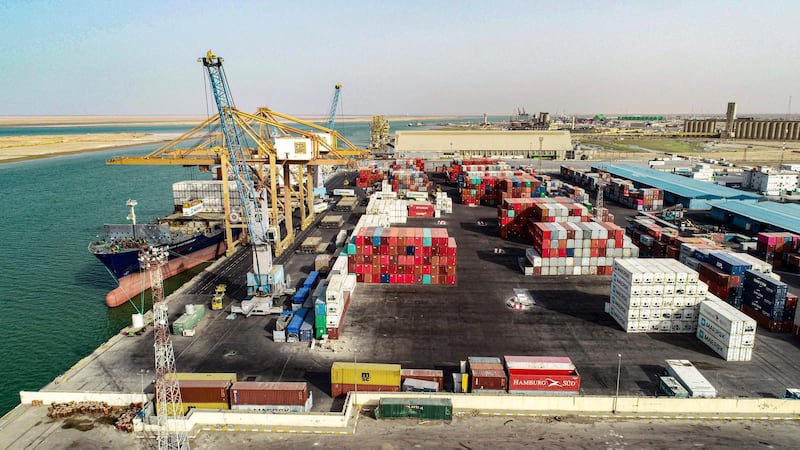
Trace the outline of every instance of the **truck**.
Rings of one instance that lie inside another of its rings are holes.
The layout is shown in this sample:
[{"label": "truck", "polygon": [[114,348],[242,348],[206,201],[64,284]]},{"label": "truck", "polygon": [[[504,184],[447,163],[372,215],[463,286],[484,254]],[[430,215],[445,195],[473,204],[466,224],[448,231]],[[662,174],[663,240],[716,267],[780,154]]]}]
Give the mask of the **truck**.
[{"label": "truck", "polygon": [[334,189],[332,193],[334,197],[335,196],[349,197],[353,197],[356,195],[354,189]]},{"label": "truck", "polygon": [[672,377],[681,384],[692,398],[715,398],[717,394],[716,390],[713,386],[696,368],[689,360],[666,360],[665,375]]},{"label": "truck", "polygon": [[684,398],[688,398],[689,395],[685,388],[673,377],[669,376],[660,376],[659,379],[659,394],[671,397]]},{"label": "truck", "polygon": [[223,301],[226,289],[226,284],[219,284],[216,288],[211,301],[211,310],[221,310],[223,307]]}]

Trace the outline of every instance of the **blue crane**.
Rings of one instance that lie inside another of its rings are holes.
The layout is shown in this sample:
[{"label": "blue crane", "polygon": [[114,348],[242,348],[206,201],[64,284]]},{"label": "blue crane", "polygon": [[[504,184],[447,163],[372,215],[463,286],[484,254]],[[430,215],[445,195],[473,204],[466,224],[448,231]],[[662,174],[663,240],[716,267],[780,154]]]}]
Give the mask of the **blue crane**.
[{"label": "blue crane", "polygon": [[244,150],[249,143],[243,130],[234,117],[235,107],[231,98],[229,86],[222,65],[223,59],[215,55],[209,50],[205,56],[198,59],[206,68],[220,118],[221,130],[224,138],[228,161],[231,167],[241,200],[242,212],[253,248],[253,273],[248,275],[248,291],[252,290],[259,293],[270,294],[275,292],[275,280],[271,276],[272,268],[272,250],[269,238],[269,217],[267,213],[267,193],[265,189],[256,186],[251,176],[251,170],[247,163]]},{"label": "blue crane", "polygon": [[342,85],[341,83],[336,83],[335,88],[330,108],[328,117],[328,121],[325,127],[329,129],[334,129],[336,114],[337,107],[338,107],[340,92]]}]

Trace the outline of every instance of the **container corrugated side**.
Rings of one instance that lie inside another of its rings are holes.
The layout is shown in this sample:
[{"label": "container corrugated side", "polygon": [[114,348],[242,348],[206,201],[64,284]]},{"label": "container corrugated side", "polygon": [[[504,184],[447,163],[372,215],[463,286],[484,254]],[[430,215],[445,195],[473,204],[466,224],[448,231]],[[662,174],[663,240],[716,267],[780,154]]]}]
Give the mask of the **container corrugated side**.
[{"label": "container corrugated side", "polygon": [[407,379],[414,379],[437,382],[439,392],[444,390],[444,385],[443,381],[444,377],[442,370],[424,369],[401,369],[401,383]]},{"label": "container corrugated side", "polygon": [[254,382],[242,381],[232,385],[230,389],[230,405],[305,405],[310,393],[306,382]]},{"label": "container corrugated side", "polygon": [[228,391],[231,385],[230,380],[186,380],[178,382],[183,403],[191,402],[212,403],[223,403],[228,404]]},{"label": "container corrugated side", "polygon": [[521,356],[507,355],[504,356],[506,368],[508,369],[523,370],[543,374],[560,374],[567,375],[576,371],[576,369],[570,358],[566,357],[532,356]]},{"label": "container corrugated side", "polygon": [[177,372],[175,373],[171,373],[165,374],[164,378],[168,380],[176,379],[180,381],[197,380],[227,380],[235,384],[237,380],[237,373],[226,373],[222,372],[218,373],[204,373],[182,372]]},{"label": "container corrugated side", "polygon": [[509,392],[514,391],[524,391],[528,390],[543,391],[556,391],[577,393],[580,388],[580,376],[576,371],[571,374],[537,374],[522,370],[509,369],[509,377],[508,386]]},{"label": "container corrugated side", "polygon": [[483,390],[500,391],[507,391],[507,378],[506,373],[502,370],[472,370],[470,378],[470,386],[473,391]]},{"label": "container corrugated side", "polygon": [[452,402],[450,399],[438,398],[380,398],[378,407],[375,410],[375,415],[377,419],[407,418],[415,418],[429,420],[452,420]]},{"label": "container corrugated side", "polygon": [[400,392],[400,386],[366,385],[347,384],[331,383],[331,395],[333,399],[345,395],[349,392],[356,392],[360,391],[367,392]]},{"label": "container corrugated side", "polygon": [[401,383],[400,376],[401,366],[397,364],[357,363],[347,362],[334,362],[331,368],[331,384],[339,384],[397,386],[399,388]]}]

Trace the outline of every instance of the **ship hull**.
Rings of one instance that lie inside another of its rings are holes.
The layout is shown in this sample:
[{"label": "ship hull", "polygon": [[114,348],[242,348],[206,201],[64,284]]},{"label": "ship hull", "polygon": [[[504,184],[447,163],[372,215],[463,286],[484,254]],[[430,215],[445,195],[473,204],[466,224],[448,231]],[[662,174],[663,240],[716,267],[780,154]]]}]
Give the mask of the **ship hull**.
[{"label": "ship hull", "polygon": [[[163,278],[167,279],[186,271],[202,263],[218,257],[225,253],[227,247],[224,240],[220,239],[215,245],[208,246],[180,257],[170,259],[162,268]],[[140,271],[135,271],[118,279],[119,286],[107,293],[105,301],[108,307],[115,307],[124,304],[130,299],[138,295],[151,287],[148,273]]]}]

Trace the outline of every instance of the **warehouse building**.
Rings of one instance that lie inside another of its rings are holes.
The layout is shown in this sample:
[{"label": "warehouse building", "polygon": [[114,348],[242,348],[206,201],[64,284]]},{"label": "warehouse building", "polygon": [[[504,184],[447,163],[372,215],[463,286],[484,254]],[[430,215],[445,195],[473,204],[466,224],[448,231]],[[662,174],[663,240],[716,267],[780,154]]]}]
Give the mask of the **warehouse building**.
[{"label": "warehouse building", "polygon": [[561,160],[575,158],[569,131],[504,131],[496,130],[462,131],[435,130],[433,131],[399,131],[395,133],[395,155],[405,157],[450,158],[487,157],[536,158]]},{"label": "warehouse building", "polygon": [[757,203],[736,201],[710,201],[711,216],[721,222],[754,233],[765,231],[782,231],[800,234],[800,223],[797,219],[800,215],[800,205],[792,203],[783,203],[767,201]]},{"label": "warehouse building", "polygon": [[592,166],[592,171],[608,171],[612,176],[633,181],[636,187],[655,188],[664,191],[664,204],[682,204],[685,208],[707,210],[711,208],[709,201],[716,200],[737,200],[753,203],[760,199],[760,195],[726,187],[719,185],[643,167],[626,164],[597,164]]}]

